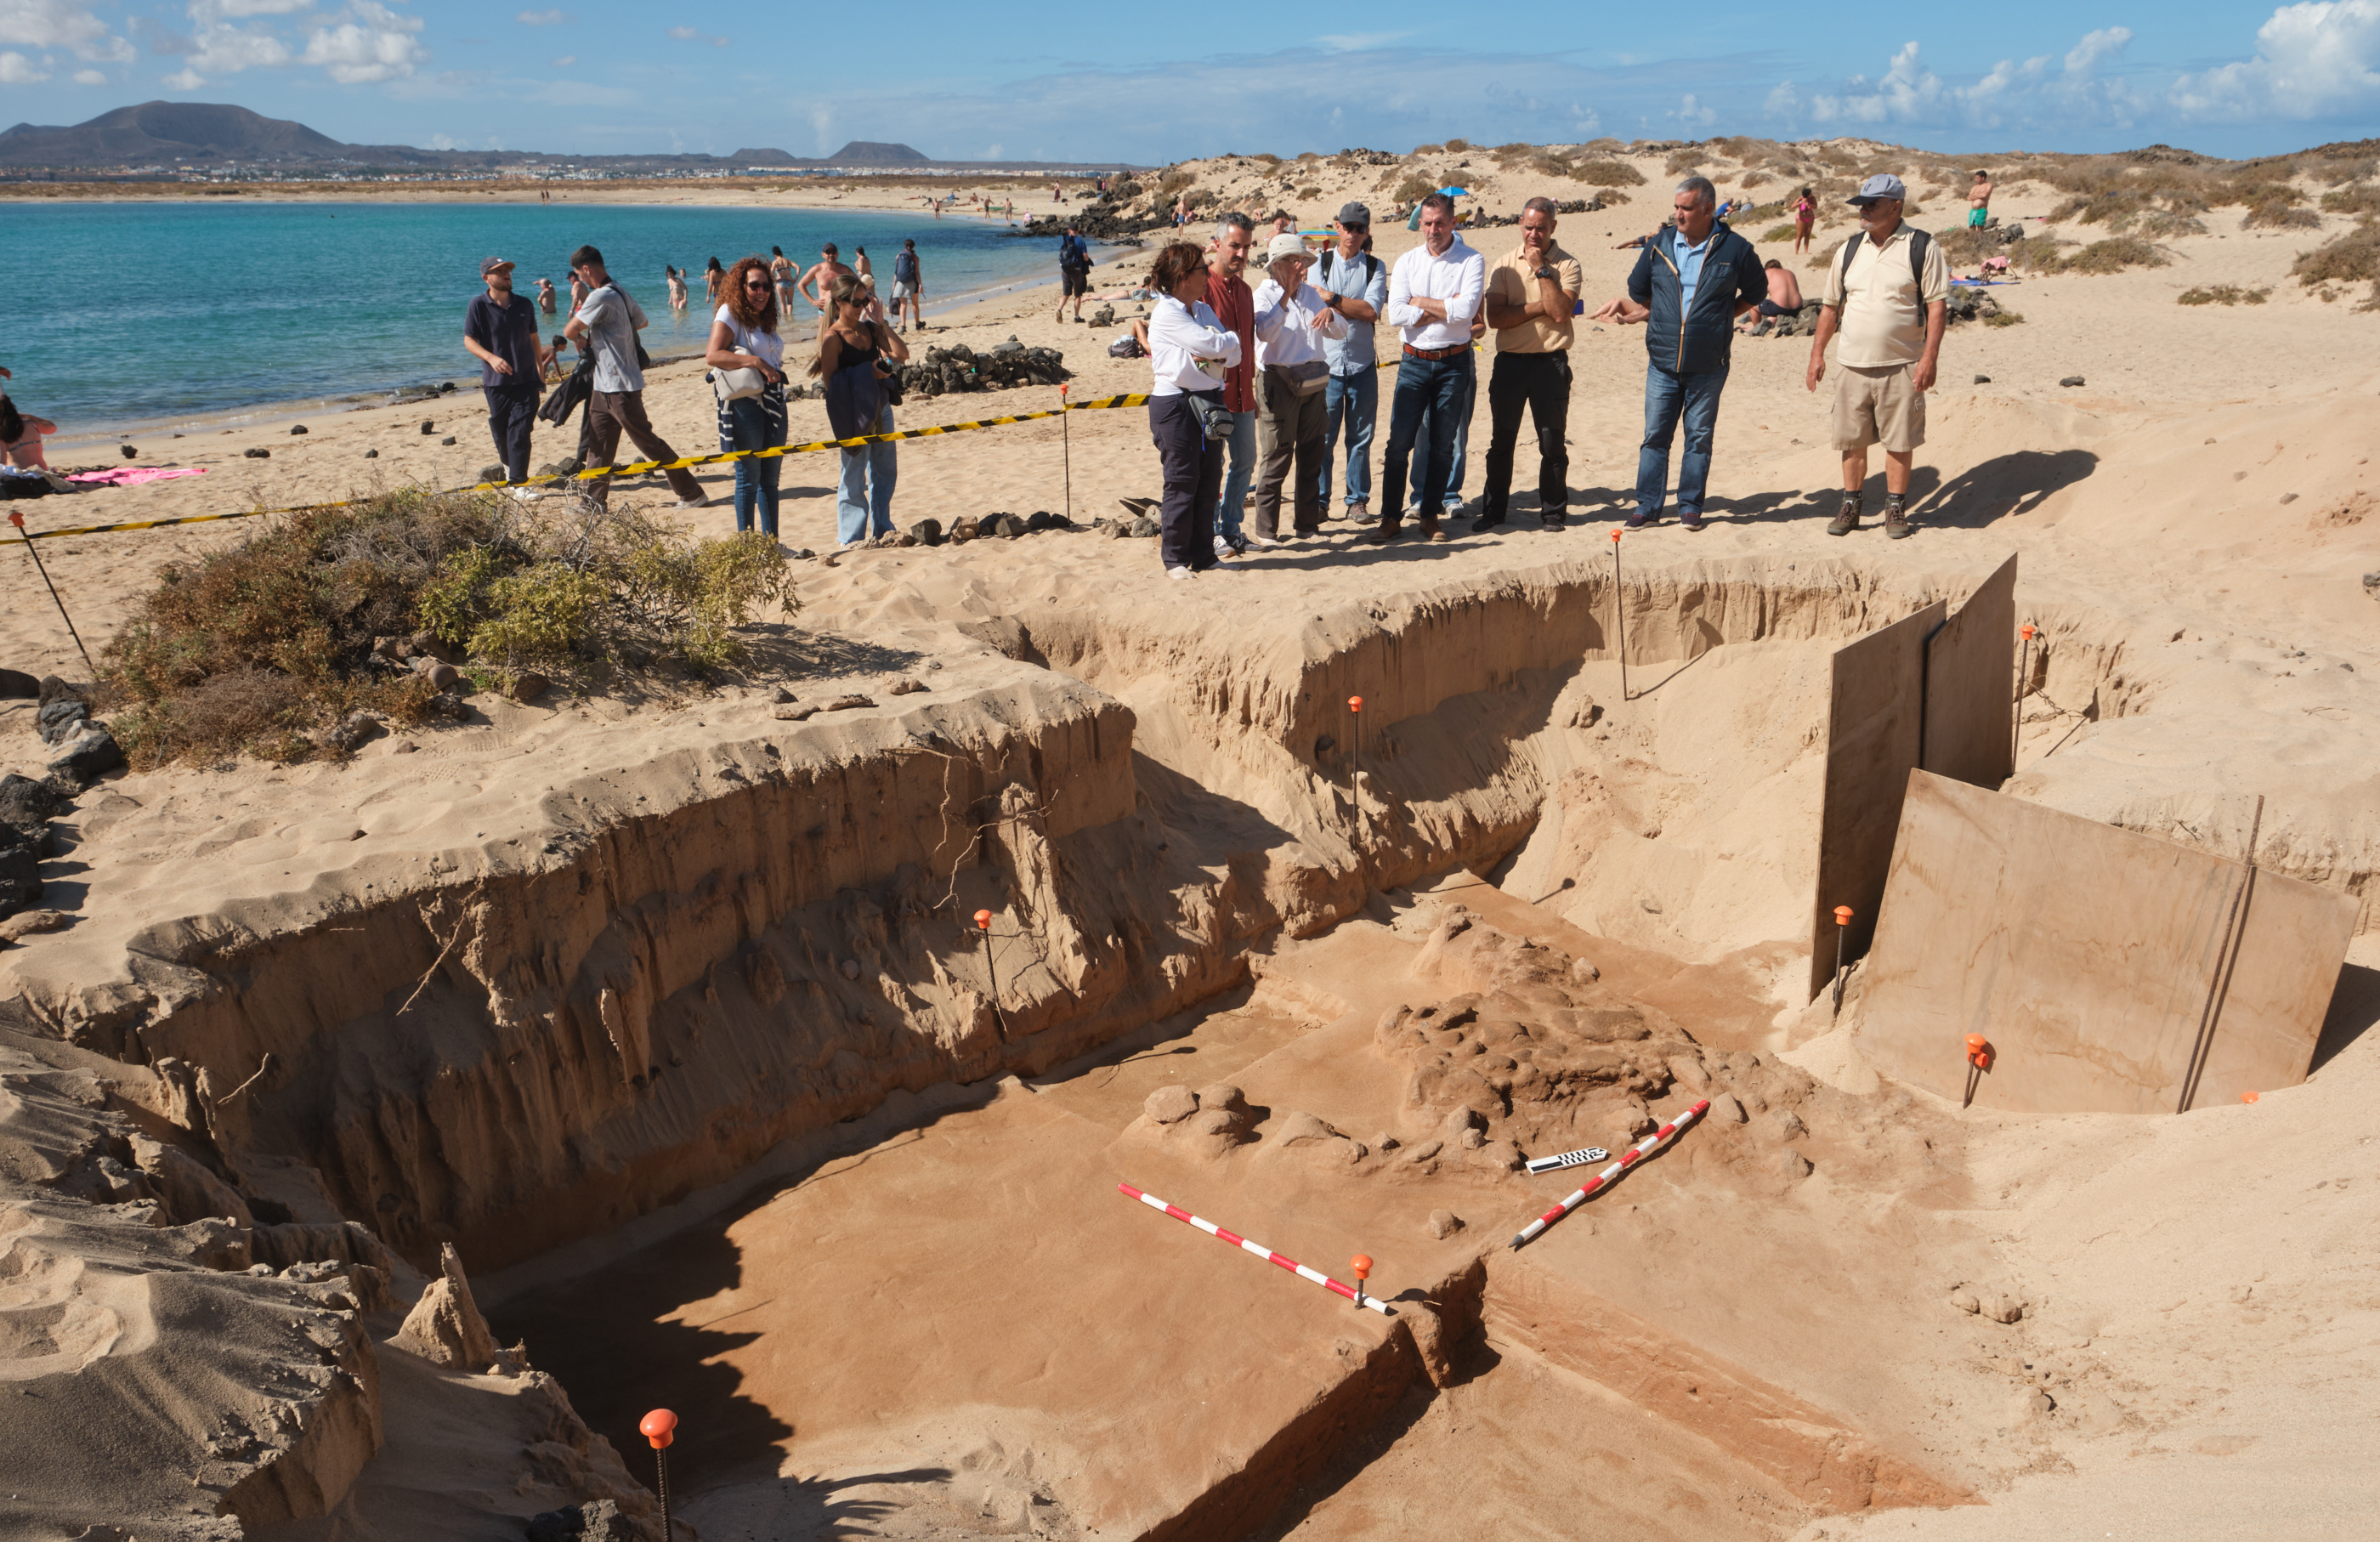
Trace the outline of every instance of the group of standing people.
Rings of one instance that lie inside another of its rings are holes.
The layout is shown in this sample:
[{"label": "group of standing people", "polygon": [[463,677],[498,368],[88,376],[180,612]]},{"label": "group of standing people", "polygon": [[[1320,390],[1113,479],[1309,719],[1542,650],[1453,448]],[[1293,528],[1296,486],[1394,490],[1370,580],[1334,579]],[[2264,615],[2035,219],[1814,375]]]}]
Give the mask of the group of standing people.
[{"label": "group of standing people", "polygon": [[[1488,388],[1491,437],[1475,533],[1506,524],[1521,418],[1532,418],[1538,444],[1538,525],[1551,530],[1566,525],[1571,352],[1584,286],[1582,265],[1558,244],[1554,204],[1540,197],[1524,204],[1517,246],[1492,263],[1461,238],[1451,199],[1434,192],[1417,209],[1422,241],[1386,269],[1368,250],[1369,212],[1359,201],[1342,208],[1333,242],[1316,258],[1293,231],[1276,233],[1264,253],[1267,277],[1253,292],[1240,276],[1255,239],[1246,215],[1222,215],[1206,249],[1179,240],[1161,250],[1149,276],[1154,312],[1140,332],[1152,363],[1150,424],[1163,475],[1161,556],[1170,578],[1189,579],[1257,547],[1319,531],[1339,437],[1345,434],[1345,513],[1370,524],[1368,450],[1378,423],[1377,327],[1395,327],[1400,346],[1373,544],[1399,540],[1409,511],[1424,542],[1448,540],[1440,521],[1459,492],[1476,388],[1475,342],[1492,330],[1498,342]],[[1831,437],[1842,457],[1843,504],[1827,532],[1843,536],[1860,528],[1870,445],[1885,449],[1888,536],[1907,536],[1906,500],[1946,320],[1949,272],[1939,248],[1902,220],[1907,190],[1897,176],[1877,175],[1851,198],[1862,225],[1830,266],[1805,382],[1814,393],[1827,373],[1826,347],[1838,337]],[[1685,431],[1675,495],[1682,528],[1702,530],[1713,442],[1738,319],[1779,313],[1778,266],[1719,220],[1716,188],[1698,175],[1676,187],[1672,222],[1644,242],[1623,293],[1595,311],[1596,322],[1648,327],[1645,415],[1630,529],[1657,522],[1669,497],[1671,450]],[[1797,246],[1806,244],[1816,204],[1806,188],[1794,203]],[[1244,531],[1241,507],[1256,478],[1255,531]],[[1286,490],[1293,520],[1285,535],[1278,519]]]},{"label": "group of standing people", "polygon": [[[704,357],[717,402],[720,452],[769,450],[787,443],[785,322],[794,295],[811,299],[821,313],[809,374],[824,382],[831,423],[838,439],[891,433],[907,345],[875,294],[863,250],[857,268],[844,267],[832,243],[798,285],[784,282],[792,267],[779,249],[722,266],[715,257],[705,273],[713,319]],[[530,431],[540,410],[543,380],[566,342],[579,348],[586,415],[579,458],[586,467],[612,465],[623,436],[646,458],[666,463],[681,457],[652,428],[642,400],[649,359],[638,337],[650,319],[610,274],[601,251],[589,244],[570,256],[572,310],[567,325],[550,348],[540,334],[539,306],[513,290],[514,261],[492,255],[480,266],[483,293],[471,299],[465,320],[465,346],[480,362],[492,433],[508,481],[523,484],[529,477]],[[889,532],[897,462],[893,444],[880,441],[841,451],[837,533],[845,545]],[[751,455],[735,462],[736,528],[778,536],[782,456]],[[710,503],[691,471],[678,467],[664,473],[681,509],[699,509]],[[914,305],[921,290],[913,240],[895,261],[899,297]],[[608,500],[610,479],[595,477],[579,487],[599,507]],[[673,267],[669,273],[673,305],[685,304],[685,277]],[[516,485],[512,495],[524,501],[542,493]],[[552,285],[540,279],[541,297],[550,314]]]}]

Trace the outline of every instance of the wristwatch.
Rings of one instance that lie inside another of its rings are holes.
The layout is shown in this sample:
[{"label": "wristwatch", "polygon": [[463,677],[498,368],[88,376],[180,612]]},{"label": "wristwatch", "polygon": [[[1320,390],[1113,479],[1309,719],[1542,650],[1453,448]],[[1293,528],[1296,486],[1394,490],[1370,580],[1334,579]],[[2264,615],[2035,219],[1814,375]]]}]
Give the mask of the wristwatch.
[{"label": "wristwatch", "polygon": [[1533,276],[1542,279],[1558,279],[1559,275],[1551,266],[1544,266],[1535,271]]}]

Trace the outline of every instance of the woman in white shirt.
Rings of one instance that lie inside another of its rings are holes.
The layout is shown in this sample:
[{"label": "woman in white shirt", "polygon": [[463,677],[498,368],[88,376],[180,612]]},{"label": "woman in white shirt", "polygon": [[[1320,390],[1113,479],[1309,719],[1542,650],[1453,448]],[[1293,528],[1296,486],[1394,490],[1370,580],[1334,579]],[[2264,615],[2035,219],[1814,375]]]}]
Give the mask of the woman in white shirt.
[{"label": "woman in white shirt", "polygon": [[[787,426],[782,341],[773,278],[767,260],[749,255],[726,271],[720,285],[721,301],[714,317],[706,359],[714,371],[758,370],[765,384],[759,394],[719,402],[719,432],[721,452],[780,447],[786,443]],[[735,462],[735,500],[738,532],[757,528],[772,540],[777,537],[782,456],[746,458]]]},{"label": "woman in white shirt", "polygon": [[1179,241],[1163,248],[1152,266],[1148,287],[1157,296],[1147,329],[1153,375],[1148,408],[1152,437],[1160,452],[1163,478],[1161,555],[1169,578],[1184,580],[1216,565],[1213,518],[1221,490],[1223,440],[1208,433],[1209,414],[1219,417],[1228,436],[1231,419],[1222,398],[1223,373],[1239,363],[1242,346],[1238,333],[1222,327],[1205,299],[1208,271],[1198,247]]}]

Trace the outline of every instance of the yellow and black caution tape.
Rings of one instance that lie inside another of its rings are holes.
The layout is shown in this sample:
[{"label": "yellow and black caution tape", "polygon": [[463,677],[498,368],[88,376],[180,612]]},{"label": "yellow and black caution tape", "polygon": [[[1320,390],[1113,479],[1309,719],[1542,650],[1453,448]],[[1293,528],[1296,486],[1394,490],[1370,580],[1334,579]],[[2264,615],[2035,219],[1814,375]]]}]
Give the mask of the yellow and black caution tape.
[{"label": "yellow and black caution tape", "polygon": [[[519,482],[483,481],[445,490],[448,493],[539,486],[561,481],[613,479],[757,458],[768,458],[952,434],[1058,417],[1066,412],[1112,409],[1147,404],[1147,394],[1126,394],[1042,410],[883,433],[678,458],[671,461],[645,461],[531,477]],[[230,513],[190,516],[30,532],[22,537],[0,540],[0,544],[23,544],[34,540],[341,508],[368,500],[353,499]]]}]

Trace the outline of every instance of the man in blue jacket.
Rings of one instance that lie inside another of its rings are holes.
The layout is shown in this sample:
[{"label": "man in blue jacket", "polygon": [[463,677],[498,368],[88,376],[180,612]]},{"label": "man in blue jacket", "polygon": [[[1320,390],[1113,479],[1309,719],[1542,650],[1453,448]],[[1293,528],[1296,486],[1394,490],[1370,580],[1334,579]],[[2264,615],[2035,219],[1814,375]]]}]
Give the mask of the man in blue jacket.
[{"label": "man in blue jacket", "polygon": [[1658,517],[1667,488],[1670,446],[1682,416],[1686,441],[1677,484],[1681,521],[1687,530],[1700,530],[1717,414],[1730,366],[1733,322],[1767,297],[1764,269],[1752,244],[1716,220],[1716,188],[1708,179],[1692,176],[1679,185],[1674,195],[1675,225],[1646,242],[1628,282],[1629,294],[1597,311],[1595,319],[1622,324],[1648,323],[1648,365],[1645,393],[1645,434],[1640,450],[1636,508],[1625,523],[1633,530]]}]

